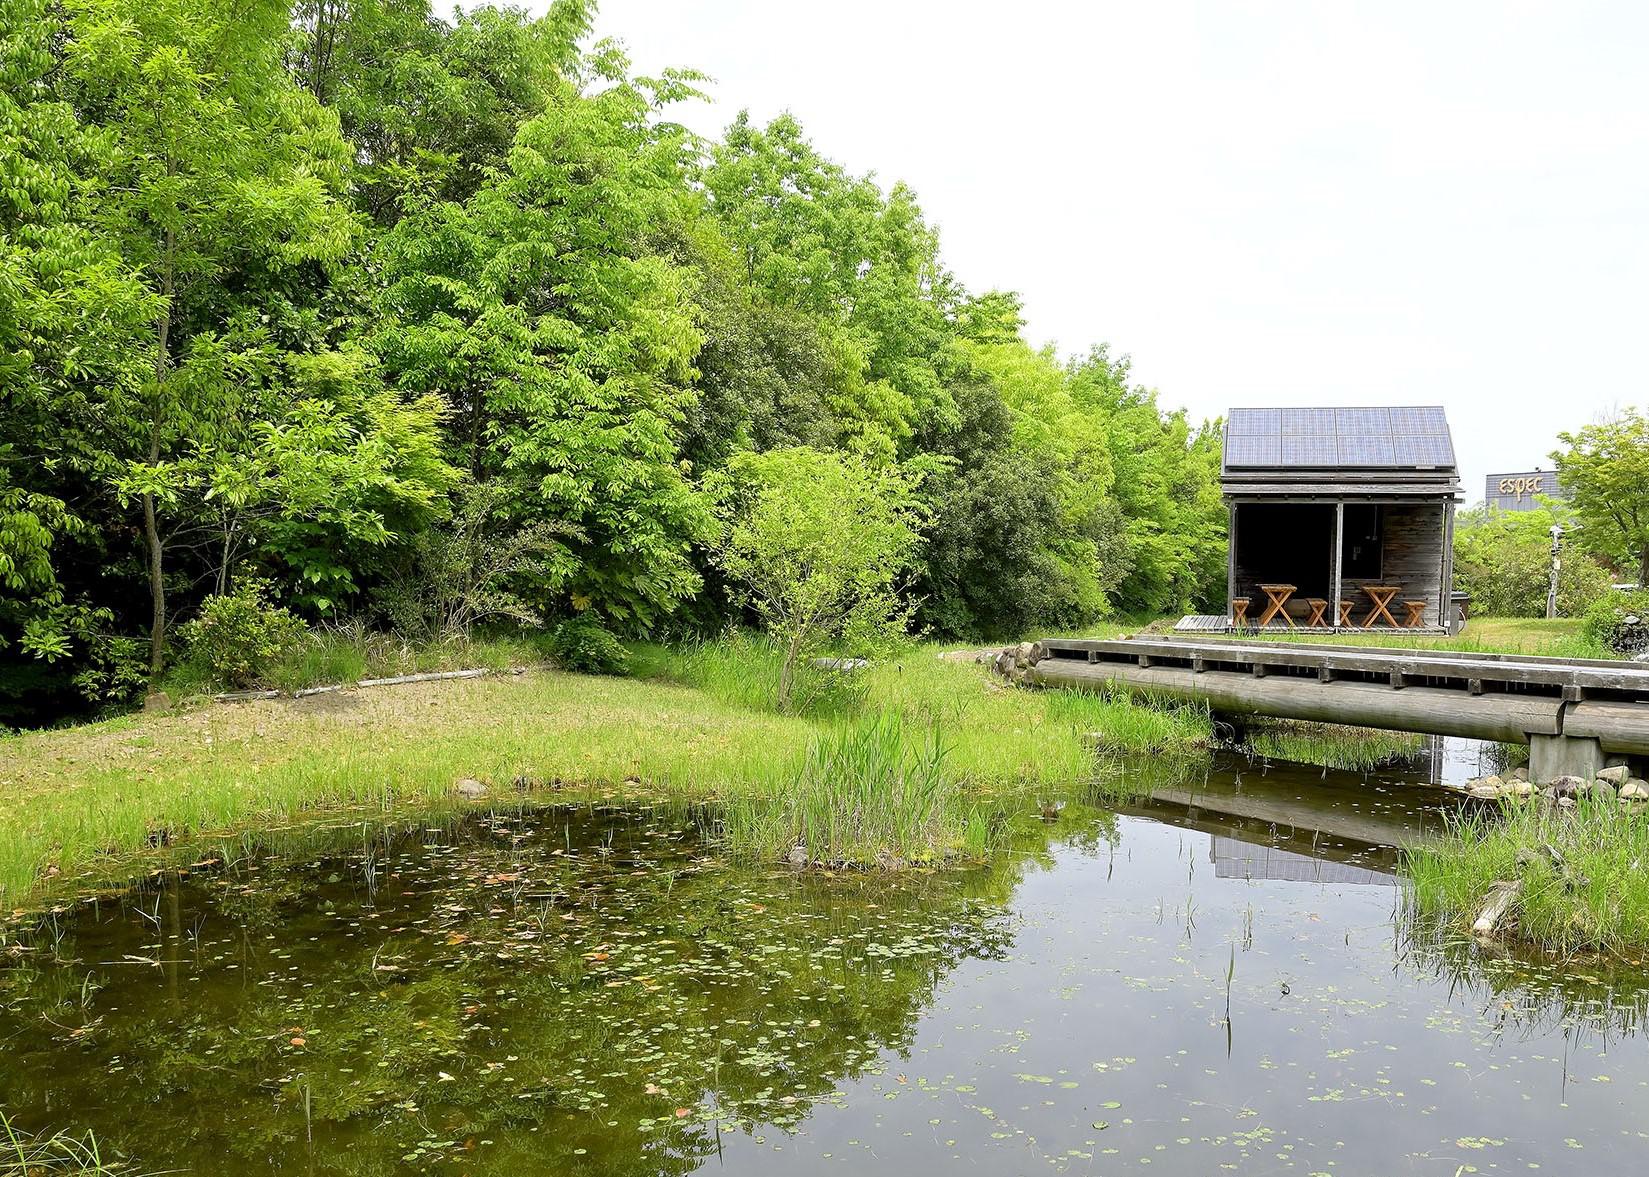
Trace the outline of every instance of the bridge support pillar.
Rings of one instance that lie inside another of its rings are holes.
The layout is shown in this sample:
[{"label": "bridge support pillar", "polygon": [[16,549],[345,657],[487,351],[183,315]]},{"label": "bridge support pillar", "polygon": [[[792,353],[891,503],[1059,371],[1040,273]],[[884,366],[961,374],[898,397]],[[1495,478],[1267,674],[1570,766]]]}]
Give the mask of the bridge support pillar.
[{"label": "bridge support pillar", "polygon": [[1606,767],[1608,762],[1598,739],[1578,736],[1530,734],[1530,776],[1535,783],[1544,784],[1562,776],[1572,776],[1590,781],[1598,771]]}]

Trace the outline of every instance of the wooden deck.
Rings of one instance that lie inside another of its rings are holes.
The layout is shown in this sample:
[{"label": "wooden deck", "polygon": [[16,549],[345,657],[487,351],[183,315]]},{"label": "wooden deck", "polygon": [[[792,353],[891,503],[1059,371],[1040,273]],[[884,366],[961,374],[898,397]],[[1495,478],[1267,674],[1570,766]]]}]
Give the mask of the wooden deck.
[{"label": "wooden deck", "polygon": [[1556,775],[1589,775],[1610,759],[1649,757],[1649,667],[1631,663],[1413,649],[1373,648],[1320,643],[1142,637],[1122,640],[1046,639],[1034,646],[1029,680],[1047,686],[1080,687],[1115,684],[1143,692],[1208,701],[1214,710],[1531,744],[1537,780]]},{"label": "wooden deck", "polygon": [[1240,634],[1262,639],[1267,634],[1281,635],[1291,633],[1305,635],[1351,634],[1401,636],[1448,636],[1449,632],[1445,627],[1431,625],[1393,629],[1389,627],[1368,628],[1358,625],[1346,626],[1306,627],[1298,623],[1292,626],[1274,622],[1263,629],[1251,625],[1240,628],[1233,626],[1230,618],[1219,615],[1192,615],[1183,616],[1175,625],[1174,632],[1188,634]]}]

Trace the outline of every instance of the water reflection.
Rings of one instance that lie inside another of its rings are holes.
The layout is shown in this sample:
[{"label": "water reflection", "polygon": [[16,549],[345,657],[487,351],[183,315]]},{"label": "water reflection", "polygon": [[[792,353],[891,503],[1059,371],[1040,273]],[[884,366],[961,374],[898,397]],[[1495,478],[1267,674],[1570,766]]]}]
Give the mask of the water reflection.
[{"label": "water reflection", "polygon": [[1489,956],[1465,942],[1407,930],[1393,847],[1436,828],[1449,799],[1396,773],[1350,774],[1223,760],[1194,781],[1159,781],[1150,798],[1114,814],[1072,800],[1051,824],[1028,807],[1013,851],[980,868],[887,878],[750,869],[718,859],[685,813],[545,810],[402,830],[329,830],[228,870],[203,869],[45,923],[0,979],[0,1102],[29,1128],[89,1128],[144,1167],[202,1173],[737,1174],[1089,1172],[1200,1175],[1217,1172],[1393,1173],[1640,1171],[1649,1059],[1637,1030],[1645,1003],[1641,973]]}]

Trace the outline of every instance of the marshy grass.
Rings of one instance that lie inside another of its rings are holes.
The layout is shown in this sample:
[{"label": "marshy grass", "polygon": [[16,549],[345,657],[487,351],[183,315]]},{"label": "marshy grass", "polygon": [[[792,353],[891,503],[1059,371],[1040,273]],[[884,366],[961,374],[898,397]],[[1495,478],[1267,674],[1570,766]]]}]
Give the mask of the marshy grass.
[{"label": "marshy grass", "polygon": [[117,1169],[103,1159],[95,1136],[89,1132],[79,1137],[61,1132],[48,1136],[25,1133],[14,1124],[4,1110],[0,1110],[0,1177],[88,1177],[117,1173]]},{"label": "marshy grass", "polygon": [[967,793],[954,765],[944,736],[937,724],[913,731],[897,712],[882,712],[832,725],[812,741],[802,762],[761,787],[727,799],[720,808],[723,834],[730,849],[769,860],[794,855],[797,861],[830,866],[887,866],[935,861],[959,853],[982,855],[990,849],[992,827],[999,824],[988,803]]},{"label": "marshy grass", "polygon": [[1279,720],[1252,721],[1242,734],[1241,748],[1253,757],[1321,766],[1336,770],[1367,772],[1416,756],[1425,751],[1429,737],[1418,733],[1388,731],[1358,727]]},{"label": "marshy grass", "polygon": [[1469,926],[1481,909],[1491,886],[1498,881],[1522,880],[1522,890],[1508,916],[1519,938],[1559,954],[1584,951],[1637,956],[1649,949],[1649,813],[1614,800],[1583,797],[1571,811],[1527,803],[1469,810],[1454,820],[1450,838],[1407,855],[1407,872],[1412,881],[1412,918],[1452,928]]}]

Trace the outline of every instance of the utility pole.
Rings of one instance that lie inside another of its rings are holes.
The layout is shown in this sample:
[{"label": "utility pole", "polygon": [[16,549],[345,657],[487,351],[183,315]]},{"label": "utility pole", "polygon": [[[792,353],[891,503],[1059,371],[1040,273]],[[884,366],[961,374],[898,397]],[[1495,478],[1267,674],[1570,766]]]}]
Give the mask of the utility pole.
[{"label": "utility pole", "polygon": [[1549,582],[1545,616],[1549,620],[1557,618],[1557,606],[1559,575],[1561,566],[1560,547],[1564,530],[1561,525],[1554,524],[1549,530],[1552,537]]}]

